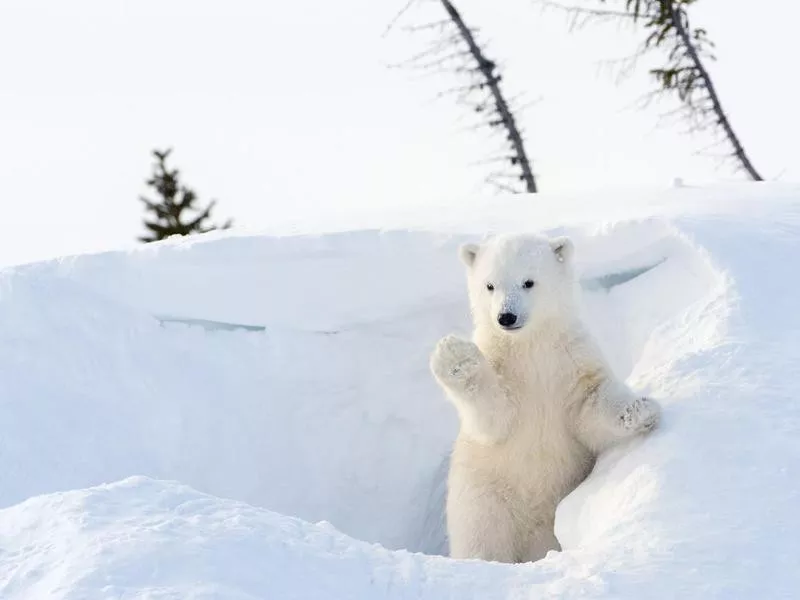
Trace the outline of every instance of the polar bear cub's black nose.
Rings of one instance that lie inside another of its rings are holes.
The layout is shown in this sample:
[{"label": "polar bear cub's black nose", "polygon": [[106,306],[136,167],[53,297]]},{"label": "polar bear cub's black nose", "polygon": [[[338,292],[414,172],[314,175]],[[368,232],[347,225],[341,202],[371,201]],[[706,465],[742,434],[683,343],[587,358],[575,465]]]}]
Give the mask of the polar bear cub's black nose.
[{"label": "polar bear cub's black nose", "polygon": [[499,313],[498,322],[501,326],[505,327],[509,327],[514,325],[517,320],[517,316],[514,314],[509,312]]}]

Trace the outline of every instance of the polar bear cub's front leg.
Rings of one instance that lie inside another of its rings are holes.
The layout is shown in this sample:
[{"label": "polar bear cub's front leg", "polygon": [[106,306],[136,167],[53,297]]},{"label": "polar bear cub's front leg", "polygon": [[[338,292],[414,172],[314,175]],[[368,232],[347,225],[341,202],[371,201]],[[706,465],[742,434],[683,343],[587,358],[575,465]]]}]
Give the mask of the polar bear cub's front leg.
[{"label": "polar bear cub's front leg", "polygon": [[610,376],[587,394],[580,409],[578,417],[578,436],[585,445],[597,453],[625,439],[641,434],[648,433],[658,425],[661,413],[660,405],[652,399],[637,396],[623,383]]},{"label": "polar bear cub's front leg", "polygon": [[439,341],[431,357],[430,365],[432,372],[458,410],[463,433],[471,438],[484,443],[497,443],[506,439],[515,420],[516,412],[492,367],[475,344],[452,335],[448,335]]}]

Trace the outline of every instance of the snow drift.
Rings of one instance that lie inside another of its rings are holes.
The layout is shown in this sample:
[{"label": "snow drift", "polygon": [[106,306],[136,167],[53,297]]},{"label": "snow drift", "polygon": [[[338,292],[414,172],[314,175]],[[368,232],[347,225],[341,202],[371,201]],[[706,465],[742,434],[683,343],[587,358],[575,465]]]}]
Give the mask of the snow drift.
[{"label": "snow drift", "polygon": [[[309,224],[307,235],[201,238],[7,269],[0,274],[0,509],[0,596],[4,598],[181,597],[286,598],[703,597],[780,596],[800,584],[792,568],[799,549],[795,539],[800,416],[791,375],[798,356],[797,290],[792,275],[800,237],[800,190],[763,185],[723,190],[677,190],[640,200],[519,198],[470,203],[459,222],[445,211],[323,226]],[[429,556],[446,550],[442,523],[443,475],[456,417],[427,372],[428,354],[440,335],[470,330],[458,244],[488,231],[522,229],[570,234],[576,241],[586,317],[617,371],[637,389],[661,399],[666,411],[660,432],[602,456],[591,477],[560,505],[555,530],[565,549],[535,564],[509,566]]]}]

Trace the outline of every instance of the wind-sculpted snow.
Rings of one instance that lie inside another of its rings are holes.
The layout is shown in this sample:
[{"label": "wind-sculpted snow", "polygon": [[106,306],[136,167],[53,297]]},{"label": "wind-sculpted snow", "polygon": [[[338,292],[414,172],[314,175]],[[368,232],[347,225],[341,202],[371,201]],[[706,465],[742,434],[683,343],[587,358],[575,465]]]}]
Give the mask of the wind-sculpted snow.
[{"label": "wind-sculpted snow", "polygon": [[[472,209],[461,225],[432,214],[392,221],[393,231],[356,230],[314,235],[232,237],[216,236],[6,269],[0,279],[0,598],[505,598],[580,597],[629,598],[717,598],[790,597],[800,582],[793,566],[797,556],[800,406],[795,400],[800,322],[794,261],[800,252],[800,205],[785,188],[762,187],[763,202],[754,206],[750,187],[726,203],[712,193],[704,205],[698,190],[678,190],[643,205],[588,198],[584,214],[554,200],[517,198]],[[481,232],[476,215],[482,215],[485,231],[535,229],[572,235],[577,245],[586,318],[617,371],[637,389],[661,399],[665,409],[662,429],[600,458],[592,476],[560,505],[555,530],[565,550],[534,564],[512,566],[460,561],[413,552],[443,553],[442,506],[447,455],[456,429],[455,415],[428,375],[427,356],[440,335],[470,328],[457,244]]]}]

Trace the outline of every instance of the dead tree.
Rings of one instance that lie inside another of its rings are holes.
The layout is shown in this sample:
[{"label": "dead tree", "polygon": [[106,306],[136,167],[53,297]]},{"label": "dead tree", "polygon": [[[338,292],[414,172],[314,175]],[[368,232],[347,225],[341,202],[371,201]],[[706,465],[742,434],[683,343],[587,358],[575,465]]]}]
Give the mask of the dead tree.
[{"label": "dead tree", "polygon": [[[504,150],[500,156],[493,159],[510,166],[513,172],[503,169],[491,173],[486,180],[505,191],[536,193],[538,189],[531,161],[525,147],[525,138],[515,116],[521,108],[505,95],[501,87],[502,78],[498,64],[487,57],[485,45],[479,42],[476,29],[468,26],[451,0],[427,0],[440,4],[446,13],[447,18],[416,26],[406,27],[406,30],[417,32],[426,31],[435,33],[436,37],[428,48],[402,65],[434,72],[452,72],[468,81],[446,91],[442,95],[455,95],[459,103],[467,104],[473,111],[481,116],[480,125],[502,134]],[[405,12],[416,0],[410,0],[401,13]]]},{"label": "dead tree", "polygon": [[[687,8],[697,0],[623,0],[616,0],[619,9],[595,9],[564,5],[551,0],[540,0],[540,4],[564,10],[571,15],[573,25],[581,25],[592,20],[624,19],[642,26],[648,35],[636,55],[640,57],[652,50],[667,50],[665,66],[649,69],[659,86],[654,95],[673,94],[677,96],[681,104],[680,114],[690,123],[690,131],[709,130],[730,148],[725,154],[754,181],[763,181],[762,177],[751,161],[733,127],[705,64],[705,60],[714,61],[715,57],[710,50],[715,46],[710,40],[705,29],[690,26]],[[607,0],[599,0],[608,6]]]}]

